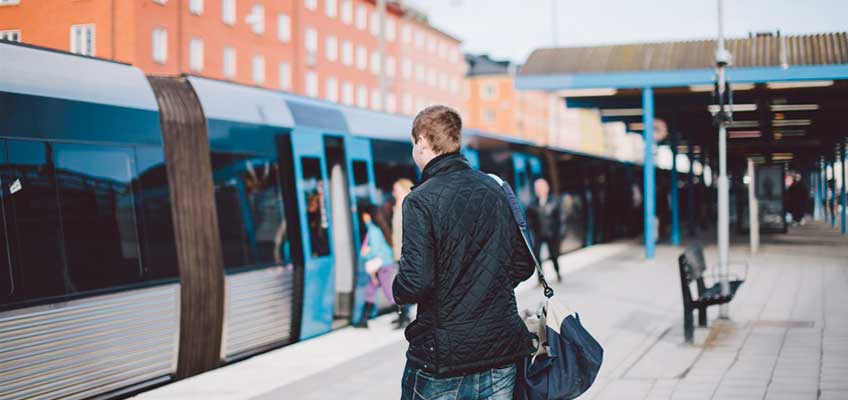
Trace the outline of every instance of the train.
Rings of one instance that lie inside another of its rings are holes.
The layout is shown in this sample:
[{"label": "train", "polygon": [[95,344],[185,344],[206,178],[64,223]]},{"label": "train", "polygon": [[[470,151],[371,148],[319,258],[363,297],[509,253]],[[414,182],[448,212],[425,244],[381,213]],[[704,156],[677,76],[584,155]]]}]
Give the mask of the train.
[{"label": "train", "polygon": [[[384,205],[392,202],[392,185],[399,178],[417,179],[420,173],[412,160],[411,119],[271,90],[194,76],[149,76],[130,65],[21,44],[0,43],[0,218],[0,399],[50,399],[119,398],[350,325],[360,318],[367,276],[356,257],[361,235],[356,212],[364,203]],[[512,185],[525,205],[533,200],[532,181],[543,176],[565,203],[568,231],[562,243],[562,252],[641,233],[641,165],[543,146],[495,133],[464,129],[462,151],[474,168],[497,174]],[[671,179],[660,170],[657,180]]]}]

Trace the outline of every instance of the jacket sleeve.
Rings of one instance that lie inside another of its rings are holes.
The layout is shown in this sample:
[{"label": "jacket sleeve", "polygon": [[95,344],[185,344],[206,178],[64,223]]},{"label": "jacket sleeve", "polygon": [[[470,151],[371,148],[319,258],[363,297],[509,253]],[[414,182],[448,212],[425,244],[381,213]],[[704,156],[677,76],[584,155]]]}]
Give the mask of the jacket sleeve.
[{"label": "jacket sleeve", "polygon": [[434,238],[432,230],[432,222],[427,211],[411,194],[404,201],[402,209],[402,227],[403,231],[402,240],[402,251],[399,263],[399,269],[392,286],[394,301],[399,305],[419,303],[428,299],[432,294],[434,283]]}]

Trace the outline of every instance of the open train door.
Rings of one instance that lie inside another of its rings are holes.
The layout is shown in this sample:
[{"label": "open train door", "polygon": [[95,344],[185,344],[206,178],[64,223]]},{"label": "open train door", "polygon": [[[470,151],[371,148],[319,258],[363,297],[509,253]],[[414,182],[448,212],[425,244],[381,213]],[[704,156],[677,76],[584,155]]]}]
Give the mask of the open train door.
[{"label": "open train door", "polygon": [[302,257],[303,278],[302,301],[302,314],[299,339],[306,339],[328,332],[332,329],[333,317],[335,277],[333,273],[334,258],[333,253],[333,241],[331,225],[332,219],[329,206],[329,188],[323,136],[321,132],[315,129],[298,127],[283,138],[281,154],[291,155],[292,179],[294,194],[296,199]]},{"label": "open train door", "polygon": [[372,150],[368,139],[347,136],[345,140],[347,150],[348,170],[353,172],[348,174],[351,188],[350,207],[352,213],[355,256],[354,260],[355,264],[353,303],[351,321],[358,322],[362,317],[362,313],[365,300],[365,290],[370,278],[363,265],[359,260],[359,250],[365,235],[364,228],[359,215],[360,208],[368,204],[381,205],[377,203],[375,178],[373,165]]}]

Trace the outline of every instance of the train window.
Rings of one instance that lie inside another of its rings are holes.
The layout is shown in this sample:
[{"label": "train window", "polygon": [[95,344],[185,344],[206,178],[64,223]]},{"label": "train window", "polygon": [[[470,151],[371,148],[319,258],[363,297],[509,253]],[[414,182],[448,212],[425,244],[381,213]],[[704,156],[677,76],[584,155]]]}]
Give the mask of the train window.
[{"label": "train window", "polygon": [[138,232],[135,210],[135,201],[131,184],[134,175],[134,152],[130,149],[72,144],[54,144],[53,151],[56,169],[56,178],[61,208],[61,220],[70,291],[84,291],[140,281],[144,274],[141,268]]},{"label": "train window", "polygon": [[303,157],[301,160],[303,178],[302,180],[306,206],[306,212],[309,235],[311,253],[313,257],[329,255],[330,251],[329,247],[328,226],[328,215],[324,193],[323,182],[320,159],[311,157]]},{"label": "train window", "polygon": [[[353,161],[354,185],[353,195],[357,205],[361,210],[363,206],[371,203],[369,194],[370,190],[369,180],[368,176],[367,163],[363,161]],[[360,232],[364,232],[364,228],[361,221],[359,221],[360,227]]]},{"label": "train window", "polygon": [[278,174],[278,162],[272,158],[220,153],[212,153],[212,160],[215,182],[216,206],[226,268],[262,265],[289,265],[291,260],[284,208]]},{"label": "train window", "polygon": [[166,168],[164,162],[164,155],[161,148],[149,147],[137,147],[136,152],[136,162],[138,174],[136,200],[141,228],[139,233],[141,238],[142,263],[146,274],[150,279],[174,278],[178,276],[177,259]]},{"label": "train window", "polygon": [[42,142],[9,140],[7,144],[7,149],[3,149],[2,179],[4,207],[9,237],[9,247],[12,262],[15,267],[12,271],[15,289],[8,301],[21,301],[66,294],[66,287],[71,281],[63,260],[59,205],[55,182],[55,168],[52,161],[52,147]]}]

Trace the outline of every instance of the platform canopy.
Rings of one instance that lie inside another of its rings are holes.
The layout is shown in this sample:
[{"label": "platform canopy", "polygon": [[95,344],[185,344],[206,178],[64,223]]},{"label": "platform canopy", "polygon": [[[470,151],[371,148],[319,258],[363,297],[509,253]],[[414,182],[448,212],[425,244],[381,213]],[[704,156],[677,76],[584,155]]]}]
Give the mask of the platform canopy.
[{"label": "platform canopy", "polygon": [[[728,73],[734,94],[734,121],[729,130],[730,161],[743,161],[747,156],[765,159],[791,160],[806,164],[825,154],[832,154],[835,143],[843,139],[848,131],[845,117],[848,113],[848,34],[843,32],[792,36],[761,34],[746,38],[726,40],[726,46],[733,57]],[[598,108],[605,121],[621,120],[628,123],[628,131],[642,132],[642,89],[649,87],[653,89],[655,116],[667,124],[669,131],[679,132],[681,147],[689,143],[714,158],[717,133],[707,107],[712,103],[716,42],[712,40],[689,41],[562,48],[546,48],[534,50],[520,70],[516,83],[517,89],[553,91],[560,94],[570,107]]]}]

